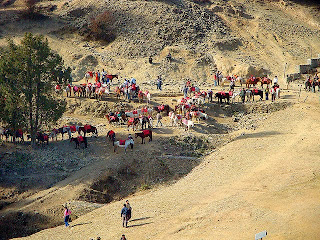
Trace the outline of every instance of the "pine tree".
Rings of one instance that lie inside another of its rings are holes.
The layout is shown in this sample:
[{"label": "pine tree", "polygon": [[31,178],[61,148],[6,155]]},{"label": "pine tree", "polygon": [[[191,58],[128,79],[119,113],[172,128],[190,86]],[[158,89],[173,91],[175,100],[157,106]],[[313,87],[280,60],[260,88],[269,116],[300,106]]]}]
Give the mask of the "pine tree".
[{"label": "pine tree", "polygon": [[[50,49],[48,42],[43,36],[35,36],[30,33],[26,33],[23,39],[19,45],[14,44],[13,41],[9,40],[8,49],[1,54],[0,59],[0,85],[1,83],[0,95],[6,97],[4,103],[9,112],[16,113],[18,122],[21,122],[29,130],[31,137],[32,145],[35,145],[36,133],[44,127],[57,121],[62,115],[65,110],[66,105],[66,101],[54,98],[54,86],[57,82],[56,71],[66,71],[61,57]],[[1,120],[9,124],[11,123],[1,114]],[[9,104],[8,99],[12,99]]]}]

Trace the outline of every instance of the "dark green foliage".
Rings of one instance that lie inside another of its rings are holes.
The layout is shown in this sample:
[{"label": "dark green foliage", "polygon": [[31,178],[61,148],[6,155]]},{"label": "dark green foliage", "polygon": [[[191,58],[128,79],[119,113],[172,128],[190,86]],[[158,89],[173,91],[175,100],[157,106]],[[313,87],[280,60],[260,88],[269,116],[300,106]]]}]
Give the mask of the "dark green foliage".
[{"label": "dark green foliage", "polygon": [[[42,127],[55,122],[60,118],[65,110],[66,105],[65,101],[54,98],[54,86],[59,80],[66,79],[68,74],[70,75],[70,69],[66,70],[64,68],[62,58],[51,50],[47,41],[41,36],[34,36],[30,33],[26,33],[20,45],[14,44],[12,40],[8,40],[8,47],[1,52],[0,59],[0,100],[0,105],[4,106],[0,114],[0,119],[14,129],[22,128],[27,129],[31,135],[32,141],[34,144],[36,134]],[[56,76],[56,72],[63,72],[61,78]]]}]

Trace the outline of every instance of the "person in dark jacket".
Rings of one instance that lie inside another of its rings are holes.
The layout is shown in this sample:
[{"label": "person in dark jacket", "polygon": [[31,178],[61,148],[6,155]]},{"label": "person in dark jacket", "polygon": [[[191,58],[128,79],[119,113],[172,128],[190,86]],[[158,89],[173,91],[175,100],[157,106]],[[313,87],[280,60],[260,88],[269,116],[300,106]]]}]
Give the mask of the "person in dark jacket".
[{"label": "person in dark jacket", "polygon": [[123,227],[127,227],[128,220],[127,216],[128,212],[128,207],[127,209],[126,204],[124,204],[124,206],[121,211],[121,213],[122,223]]}]

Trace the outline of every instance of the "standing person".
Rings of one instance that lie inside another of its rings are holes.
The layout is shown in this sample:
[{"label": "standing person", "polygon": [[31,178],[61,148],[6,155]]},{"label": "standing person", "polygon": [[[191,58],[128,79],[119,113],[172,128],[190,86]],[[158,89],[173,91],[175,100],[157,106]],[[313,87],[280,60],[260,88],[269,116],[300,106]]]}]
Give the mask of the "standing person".
[{"label": "standing person", "polygon": [[275,78],[273,80],[273,85],[277,85],[278,83],[278,77],[276,75]]},{"label": "standing person", "polygon": [[65,206],[64,217],[64,222],[66,227],[70,226],[69,225],[69,221],[71,212],[67,207],[68,206]]},{"label": "standing person", "polygon": [[245,96],[246,92],[244,88],[240,91],[240,94],[239,94],[241,98],[243,104],[245,101]]},{"label": "standing person", "polygon": [[128,208],[127,215],[127,220],[129,221],[131,219],[132,211],[132,207],[130,205],[128,200],[126,200],[126,207]]},{"label": "standing person", "polygon": [[213,91],[211,89],[209,90],[208,91],[208,101],[212,102]]},{"label": "standing person", "polygon": [[131,134],[129,134],[127,140],[133,140],[133,138]]},{"label": "standing person", "polygon": [[160,112],[158,112],[156,116],[157,124],[156,122],[156,127],[158,127],[158,123],[159,125],[160,123],[162,128],[162,122],[161,121],[162,117]]},{"label": "standing person", "polygon": [[265,90],[266,101],[267,100],[269,99],[269,94],[270,90],[268,85]]},{"label": "standing person", "polygon": [[121,238],[119,239],[122,240],[127,240],[124,234],[123,234]]},{"label": "standing person", "polygon": [[158,76],[157,83],[157,90],[158,88],[161,92],[162,90],[162,81],[161,76]]},{"label": "standing person", "polygon": [[106,81],[106,77],[107,73],[103,68],[102,70],[102,74],[101,72],[102,77],[102,81],[105,85]]},{"label": "standing person", "polygon": [[185,99],[187,97],[188,91],[188,87],[185,85],[183,89],[184,97]]},{"label": "standing person", "polygon": [[[219,76],[220,74],[218,70],[215,75],[215,78],[217,82],[217,85],[219,85]],[[216,87],[216,84],[215,85]]]},{"label": "standing person", "polygon": [[127,217],[128,207],[127,209],[126,204],[124,204],[122,209],[121,212],[122,223],[123,227],[127,227],[128,220]]}]

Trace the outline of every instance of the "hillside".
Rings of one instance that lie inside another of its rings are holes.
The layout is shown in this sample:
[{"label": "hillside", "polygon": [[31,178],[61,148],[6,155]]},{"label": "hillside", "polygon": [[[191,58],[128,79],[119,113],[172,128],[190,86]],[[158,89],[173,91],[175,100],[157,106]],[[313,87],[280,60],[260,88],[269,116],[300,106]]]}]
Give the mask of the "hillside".
[{"label": "hillside", "polygon": [[[182,94],[180,90],[186,79],[190,79],[203,90],[221,91],[228,88],[213,85],[213,72],[218,69],[225,74],[237,74],[245,78],[251,75],[279,76],[282,89],[281,98],[275,102],[267,101],[228,104],[206,103],[202,106],[210,119],[201,121],[189,132],[171,125],[168,117],[163,117],[164,127],[154,128],[154,140],[143,145],[137,139],[133,151],[114,153],[112,145],[105,137],[108,130],[115,130],[119,140],[134,132],[122,126],[108,124],[104,116],[110,111],[139,109],[146,104],[119,102],[112,93],[102,101],[75,97],[67,98],[68,110],[55,126],[92,124],[98,127],[99,137],[89,139],[89,148],[77,150],[69,141],[60,137],[47,145],[32,149],[27,143],[18,145],[7,143],[0,145],[0,239],[28,236],[27,239],[89,239],[99,236],[105,239],[119,238],[124,232],[129,239],[248,239],[264,229],[268,231],[268,239],[319,239],[319,153],[317,145],[319,138],[317,134],[319,113],[319,93],[300,92],[302,80],[291,85],[289,90],[283,90],[284,74],[296,72],[296,65],[305,63],[308,58],[320,54],[320,7],[318,1],[260,0],[214,0],[200,5],[197,0],[116,0],[93,1],[83,0],[41,1],[36,5],[43,15],[37,20],[24,19],[21,14],[25,7],[22,0],[0,1],[0,47],[5,45],[7,36],[18,42],[26,31],[44,35],[52,48],[62,56],[67,66],[72,68],[73,79],[76,84],[83,82],[85,71],[106,69],[108,73],[119,74],[120,79],[135,77],[142,88],[152,93],[151,107],[164,103],[173,108]],[[84,39],[92,18],[106,12],[112,16],[109,26],[116,38],[109,43]],[[128,198],[133,206],[133,220],[128,229],[121,228],[120,211],[123,201]],[[62,205],[67,204],[71,207],[74,220],[69,230],[62,226]],[[154,83],[159,74],[164,78],[164,92],[157,91]],[[174,61],[168,62],[165,58],[170,51]],[[152,55],[153,65],[147,62]],[[115,80],[112,89],[117,85]]]}]

